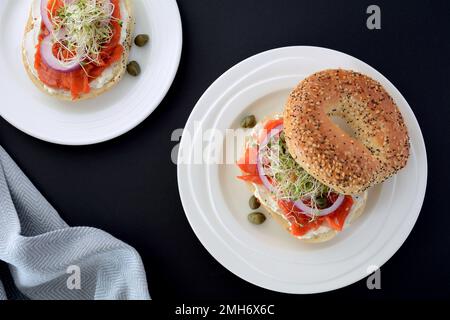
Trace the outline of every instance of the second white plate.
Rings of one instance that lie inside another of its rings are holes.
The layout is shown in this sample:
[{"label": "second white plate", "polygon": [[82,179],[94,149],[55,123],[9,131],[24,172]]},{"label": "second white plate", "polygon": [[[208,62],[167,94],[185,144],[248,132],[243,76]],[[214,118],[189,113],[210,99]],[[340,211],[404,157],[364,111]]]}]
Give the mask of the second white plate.
[{"label": "second white plate", "polygon": [[[188,220],[202,243],[215,258],[232,272],[244,279],[259,286],[273,290],[291,293],[314,293],[336,289],[350,284],[367,276],[374,266],[380,267],[395,253],[410,233],[420,211],[426,189],[427,167],[425,147],[420,129],[412,111],[405,100],[394,86],[378,72],[363,62],[345,54],[327,49],[311,47],[289,47],[269,51],[249,58],[228,71],[209,88],[198,102],[187,123],[180,147],[178,174],[180,194]],[[245,185],[235,178],[240,173],[234,164],[215,164],[197,163],[198,147],[212,142],[202,134],[202,130],[217,129],[222,132],[229,128],[239,128],[239,119],[248,114],[255,114],[259,119],[282,110],[288,94],[297,83],[312,72],[328,68],[342,68],[355,70],[368,75],[381,82],[397,103],[406,121],[411,139],[411,155],[407,167],[393,178],[370,190],[368,204],[362,217],[354,224],[331,241],[323,244],[306,244],[293,238],[271,219],[258,228],[249,224],[246,218],[249,210],[247,203],[250,194]]]},{"label": "second white plate", "polygon": [[181,21],[177,5],[175,0],[133,0],[135,9],[136,27],[135,34],[146,33],[150,35],[151,43],[143,48],[132,47],[130,60],[137,60],[142,68],[142,74],[136,78],[127,76],[112,90],[94,99],[78,102],[63,102],[41,93],[28,78],[21,59],[21,43],[32,0],[1,0],[0,6],[0,91],[2,98],[0,109],[0,115],[11,124],[30,135],[49,142],[68,145],[82,145],[98,143],[114,138],[132,129],[150,115],[163,99],[171,85],[178,68],[182,47],[182,32]]}]

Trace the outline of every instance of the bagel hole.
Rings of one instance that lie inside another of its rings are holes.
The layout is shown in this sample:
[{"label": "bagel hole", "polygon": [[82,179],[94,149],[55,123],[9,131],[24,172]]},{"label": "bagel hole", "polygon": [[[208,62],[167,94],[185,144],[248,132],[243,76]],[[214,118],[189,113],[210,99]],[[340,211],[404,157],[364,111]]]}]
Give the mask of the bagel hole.
[{"label": "bagel hole", "polygon": [[350,126],[344,118],[335,115],[331,115],[330,118],[332,122],[336,125],[342,130],[349,135],[354,138],[356,137],[356,133],[354,129]]}]

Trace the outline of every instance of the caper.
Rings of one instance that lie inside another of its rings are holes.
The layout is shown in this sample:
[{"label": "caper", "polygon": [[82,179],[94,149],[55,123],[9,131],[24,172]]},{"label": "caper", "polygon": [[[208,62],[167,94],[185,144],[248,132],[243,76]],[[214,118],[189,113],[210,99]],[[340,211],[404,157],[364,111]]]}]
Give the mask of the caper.
[{"label": "caper", "polygon": [[127,71],[130,75],[134,76],[138,76],[141,72],[141,69],[139,65],[136,61],[131,61],[127,66]]},{"label": "caper", "polygon": [[263,213],[259,212],[253,212],[248,215],[248,221],[253,224],[258,225],[262,224],[266,219],[265,215]]},{"label": "caper", "polygon": [[241,120],[241,127],[246,128],[253,128],[256,124],[256,117],[254,115],[250,115],[245,117]]},{"label": "caper", "polygon": [[259,200],[254,196],[252,196],[251,198],[250,196],[249,203],[249,207],[254,210],[259,208],[260,206],[261,205]]},{"label": "caper", "polygon": [[135,37],[135,41],[134,42],[138,47],[142,47],[146,45],[149,41],[149,36],[146,34],[139,34],[139,35]]}]

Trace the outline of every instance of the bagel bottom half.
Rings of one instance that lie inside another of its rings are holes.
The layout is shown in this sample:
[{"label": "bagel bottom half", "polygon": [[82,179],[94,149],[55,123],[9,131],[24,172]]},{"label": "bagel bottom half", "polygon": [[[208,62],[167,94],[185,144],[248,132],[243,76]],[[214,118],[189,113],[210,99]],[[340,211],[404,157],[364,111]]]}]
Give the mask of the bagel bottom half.
[{"label": "bagel bottom half", "polygon": [[[126,8],[128,15],[126,25],[127,26],[126,33],[126,38],[122,44],[124,48],[124,52],[121,59],[117,62],[111,65],[113,77],[109,81],[99,88],[91,88],[90,93],[82,94],[74,101],[79,101],[94,98],[108,91],[120,81],[126,70],[129,54],[131,48],[135,22],[133,9],[133,4],[131,0],[120,0]],[[22,42],[22,62],[29,77],[36,86],[42,92],[55,97],[61,100],[68,101],[73,101],[71,94],[69,90],[62,90],[60,89],[49,91],[45,85],[37,76],[30,65],[28,60],[26,48]],[[35,22],[33,16],[33,9],[31,9],[25,30],[24,37],[24,42],[27,33],[33,30]],[[41,0],[33,0],[37,2]]]},{"label": "bagel bottom half", "polygon": [[[360,200],[360,205],[356,210],[351,209],[351,211],[347,219],[351,219],[345,222],[351,225],[358,218],[361,216],[365,208],[368,196],[368,192],[366,190],[362,195]],[[331,229],[327,232],[315,235],[311,238],[305,239],[298,239],[303,241],[307,243],[322,243],[330,240],[336,236],[339,232],[333,229]],[[286,231],[290,233],[290,226],[287,220],[278,213],[274,211],[265,204],[263,200],[258,198],[260,201],[262,207],[270,214],[274,221],[281,225]],[[253,184],[247,183],[248,186],[253,195],[255,193],[255,188]]]}]

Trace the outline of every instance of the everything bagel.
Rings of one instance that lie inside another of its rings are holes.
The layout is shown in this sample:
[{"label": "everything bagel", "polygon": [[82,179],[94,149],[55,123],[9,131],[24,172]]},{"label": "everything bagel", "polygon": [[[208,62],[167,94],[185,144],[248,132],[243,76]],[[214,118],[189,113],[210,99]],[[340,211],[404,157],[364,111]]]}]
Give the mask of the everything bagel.
[{"label": "everything bagel", "polygon": [[[321,71],[306,78],[292,91],[285,106],[284,117],[284,126],[287,146],[294,159],[310,174],[323,183],[344,194],[353,194],[361,192],[373,185],[384,181],[406,165],[409,155],[409,139],[407,129],[402,116],[393,99],[378,82],[365,75],[352,71],[338,69]],[[333,122],[331,116],[337,116],[345,120],[355,133],[354,137],[346,133]]]}]

